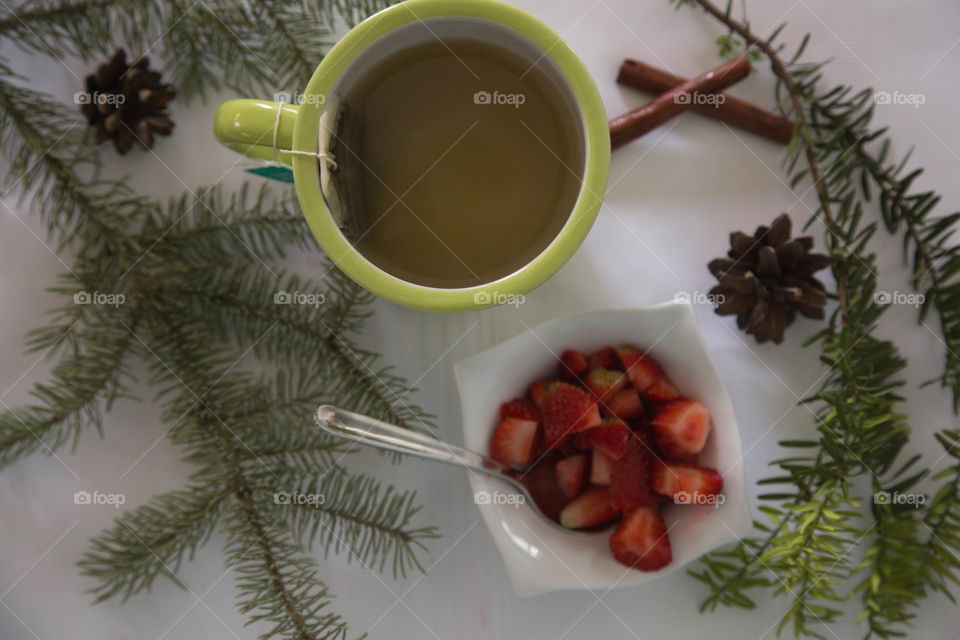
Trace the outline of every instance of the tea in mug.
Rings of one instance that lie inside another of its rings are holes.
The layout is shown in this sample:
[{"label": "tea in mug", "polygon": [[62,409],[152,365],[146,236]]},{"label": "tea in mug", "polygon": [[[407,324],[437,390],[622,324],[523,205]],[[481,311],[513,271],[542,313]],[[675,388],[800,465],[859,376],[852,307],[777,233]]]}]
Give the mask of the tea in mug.
[{"label": "tea in mug", "polygon": [[492,282],[522,268],[546,248],[566,222],[580,193],[586,148],[577,109],[544,60],[534,61],[499,44],[472,39],[437,38],[399,50],[370,68],[339,96],[348,126],[340,131],[338,164],[348,175],[340,177],[349,215],[363,221],[352,241],[361,254],[386,272],[412,283],[441,288],[461,288]]}]

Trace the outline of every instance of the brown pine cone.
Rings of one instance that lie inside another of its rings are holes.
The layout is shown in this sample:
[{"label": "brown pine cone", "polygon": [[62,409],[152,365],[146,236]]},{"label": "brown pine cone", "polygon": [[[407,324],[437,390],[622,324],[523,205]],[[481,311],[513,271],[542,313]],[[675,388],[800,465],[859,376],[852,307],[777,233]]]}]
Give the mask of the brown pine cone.
[{"label": "brown pine cone", "polygon": [[806,236],[791,239],[791,218],[785,213],[777,217],[769,227],[759,226],[752,236],[741,232],[731,232],[728,257],[714,259],[707,267],[720,283],[709,292],[719,301],[715,309],[719,315],[737,315],[738,328],[754,336],[759,344],[770,340],[779,345],[783,340],[785,329],[795,320],[797,313],[809,318],[822,319],[827,299],[823,284],[812,275],[830,264],[829,256],[812,252],[813,238]]},{"label": "brown pine cone", "polygon": [[171,85],[163,83],[161,73],[150,69],[147,57],[138,58],[132,65],[127,65],[125,50],[117,51],[109,61],[98,66],[94,72],[85,79],[85,92],[79,93],[82,112],[94,130],[94,140],[98,144],[111,139],[120,155],[130,151],[134,142],[139,142],[144,149],[150,148],[156,135],[169,136],[174,125],[170,117],[171,113],[167,105],[175,97],[176,91]]}]

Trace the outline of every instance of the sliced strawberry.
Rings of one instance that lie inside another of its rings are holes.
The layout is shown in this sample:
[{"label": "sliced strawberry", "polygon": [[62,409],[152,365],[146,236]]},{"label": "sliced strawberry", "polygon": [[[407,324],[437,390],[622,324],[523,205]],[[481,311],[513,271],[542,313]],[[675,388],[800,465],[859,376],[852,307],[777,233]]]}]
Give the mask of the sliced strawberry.
[{"label": "sliced strawberry", "polygon": [[677,503],[696,504],[703,503],[697,496],[716,496],[722,491],[723,483],[723,478],[716,470],[686,463],[655,461],[651,475],[651,487],[659,494],[673,498]]},{"label": "sliced strawberry", "polygon": [[663,403],[680,397],[680,393],[674,384],[665,375],[644,391],[643,396],[649,401],[656,404]]},{"label": "sliced strawberry", "polygon": [[626,376],[623,372],[615,371],[602,368],[595,368],[590,370],[584,379],[584,384],[599,400],[602,405],[616,393],[625,387],[628,383]]},{"label": "sliced strawberry", "polygon": [[566,383],[557,382],[548,386],[542,403],[541,410],[546,444],[550,448],[568,435],[596,426],[601,422],[598,408],[594,399],[584,390]]},{"label": "sliced strawberry", "polygon": [[584,451],[593,449],[593,445],[591,433],[594,428],[582,431],[581,431],[574,434],[573,441],[574,446],[579,450]]},{"label": "sliced strawberry", "polygon": [[629,511],[609,539],[610,548],[616,560],[622,564],[643,571],[656,571],[668,565],[673,558],[665,524],[656,506],[642,506]]},{"label": "sliced strawberry", "polygon": [[590,482],[596,485],[609,485],[611,480],[611,471],[614,460],[605,454],[597,450],[592,450]]},{"label": "sliced strawberry", "polygon": [[530,462],[537,430],[537,422],[510,417],[503,420],[493,434],[490,447],[491,456],[496,460],[507,465],[522,464]]},{"label": "sliced strawberry", "polygon": [[517,398],[502,404],[500,410],[501,418],[504,419],[510,417],[539,422],[540,415],[536,405],[531,400]]},{"label": "sliced strawberry", "polygon": [[657,443],[661,452],[668,457],[684,457],[698,454],[702,449],[709,435],[711,428],[711,420],[709,412],[702,403],[688,398],[678,398],[668,402],[657,412],[652,421]]},{"label": "sliced strawberry", "polygon": [[625,454],[622,458],[612,464],[610,479],[610,487],[615,507],[621,510],[626,510],[636,507],[652,504],[652,492],[650,486],[650,475],[654,456],[641,435],[631,434]]},{"label": "sliced strawberry", "polygon": [[558,381],[551,379],[543,379],[533,383],[529,388],[528,392],[535,405],[539,408],[542,408],[543,399],[546,394],[546,388],[551,384]]},{"label": "sliced strawberry", "polygon": [[588,362],[586,356],[582,353],[576,350],[568,349],[563,352],[560,357],[561,365],[561,374],[566,378],[573,381],[588,370]]},{"label": "sliced strawberry", "polygon": [[555,466],[555,470],[557,482],[566,497],[571,500],[579,494],[584,484],[585,480],[587,461],[587,454],[580,453],[563,459],[557,462]]},{"label": "sliced strawberry", "polygon": [[601,411],[609,414],[623,420],[629,420],[641,417],[644,413],[642,401],[639,392],[632,388],[628,388],[617,392],[601,407]]},{"label": "sliced strawberry", "polygon": [[627,451],[628,443],[631,437],[631,432],[628,426],[622,421],[616,418],[604,418],[602,424],[583,433],[588,433],[594,450],[599,450],[615,460],[621,459]]},{"label": "sliced strawberry", "polygon": [[614,520],[620,513],[613,506],[610,491],[605,488],[594,488],[586,491],[565,506],[560,514],[559,520],[561,525],[568,528],[585,528],[600,525]]},{"label": "sliced strawberry", "polygon": [[620,369],[621,367],[616,351],[610,347],[606,347],[590,354],[588,358],[588,369],[600,368],[609,369]]},{"label": "sliced strawberry", "polygon": [[647,389],[664,376],[664,372],[657,362],[640,350],[632,346],[624,346],[619,348],[617,352],[620,359],[633,387],[641,392]]}]

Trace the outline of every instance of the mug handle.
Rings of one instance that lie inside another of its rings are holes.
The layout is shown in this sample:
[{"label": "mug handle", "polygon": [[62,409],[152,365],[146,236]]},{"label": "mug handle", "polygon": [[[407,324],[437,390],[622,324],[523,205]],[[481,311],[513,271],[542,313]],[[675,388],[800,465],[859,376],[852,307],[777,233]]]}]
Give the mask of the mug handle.
[{"label": "mug handle", "polygon": [[[292,165],[292,154],[279,151],[279,149],[291,149],[294,126],[298,112],[298,107],[292,104],[250,99],[235,99],[221,103],[214,116],[214,133],[217,140],[226,146],[244,155],[264,160],[275,161],[274,150],[274,129],[277,128],[276,139],[277,156],[283,164]],[[276,115],[280,109],[279,121]]]}]

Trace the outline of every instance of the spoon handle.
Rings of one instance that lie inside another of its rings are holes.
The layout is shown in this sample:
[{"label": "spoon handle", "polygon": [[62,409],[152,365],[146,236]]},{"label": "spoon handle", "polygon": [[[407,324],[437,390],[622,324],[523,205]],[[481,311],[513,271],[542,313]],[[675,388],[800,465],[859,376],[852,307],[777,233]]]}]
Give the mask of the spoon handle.
[{"label": "spoon handle", "polygon": [[315,421],[320,428],[329,433],[358,443],[397,453],[406,454],[468,468],[486,474],[500,474],[506,469],[502,464],[486,456],[442,441],[424,434],[406,429],[360,414],[348,411],[329,405],[320,405],[315,415]]}]

